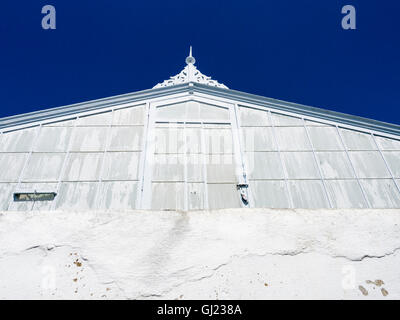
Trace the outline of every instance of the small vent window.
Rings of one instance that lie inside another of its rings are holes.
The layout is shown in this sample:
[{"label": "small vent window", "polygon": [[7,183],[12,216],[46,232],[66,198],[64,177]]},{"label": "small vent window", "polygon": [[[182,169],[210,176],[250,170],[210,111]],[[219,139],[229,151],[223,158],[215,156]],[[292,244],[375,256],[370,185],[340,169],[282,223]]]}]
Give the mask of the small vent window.
[{"label": "small vent window", "polygon": [[57,194],[54,192],[22,192],[18,193],[14,193],[13,198],[14,196],[14,201],[18,202],[29,201],[50,201],[54,200],[54,199]]}]

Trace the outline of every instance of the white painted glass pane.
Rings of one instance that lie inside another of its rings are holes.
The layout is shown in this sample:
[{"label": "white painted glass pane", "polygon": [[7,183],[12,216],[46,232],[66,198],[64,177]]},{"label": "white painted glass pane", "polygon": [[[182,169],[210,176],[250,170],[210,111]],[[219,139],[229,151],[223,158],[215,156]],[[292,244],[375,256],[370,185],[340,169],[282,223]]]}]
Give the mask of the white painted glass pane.
[{"label": "white painted glass pane", "polygon": [[230,128],[226,128],[212,129],[209,128],[204,130],[205,140],[206,154],[210,154],[233,153],[233,149],[232,132]]},{"label": "white painted glass pane", "polygon": [[184,131],[183,127],[179,128],[171,127],[165,128],[155,128],[155,153],[185,153],[184,146]]},{"label": "white painted glass pane", "polygon": [[66,152],[68,147],[70,138],[73,128],[69,127],[42,127],[41,129],[33,150],[39,152]]},{"label": "white painted glass pane", "polygon": [[397,152],[391,151],[389,152],[383,152],[383,154],[393,175],[394,177],[399,178],[400,178],[400,152]]},{"label": "white painted glass pane", "polygon": [[290,206],[289,201],[287,197],[287,191],[286,186],[284,181],[262,181],[250,181],[250,186],[252,194],[254,199],[255,207],[260,208],[289,208]]},{"label": "white painted glass pane", "polygon": [[140,155],[140,152],[107,152],[105,157],[104,170],[105,174],[103,178],[105,180],[138,180],[138,171]]},{"label": "white painted glass pane", "polygon": [[187,119],[198,120],[198,122],[201,118],[200,113],[200,104],[197,102],[193,101],[189,101],[187,102],[186,103],[185,109],[186,113],[186,117]]},{"label": "white painted glass pane", "polygon": [[190,127],[186,127],[185,129],[186,143],[187,153],[201,153],[201,128]]},{"label": "white painted glass pane", "polygon": [[80,126],[106,126],[110,125],[112,117],[112,112],[106,112],[104,113],[100,113],[79,118],[77,125]]},{"label": "white painted glass pane", "polygon": [[104,154],[105,153],[70,153],[67,162],[63,179],[65,181],[91,181],[100,179],[100,172],[101,164]]},{"label": "white painted glass pane", "polygon": [[317,165],[316,165],[313,154],[312,152],[283,152],[282,154],[286,167],[289,180],[290,179],[316,179],[320,178]]},{"label": "white painted glass pane", "polygon": [[361,183],[364,189],[366,196],[370,203],[373,208],[400,208],[400,195],[393,180],[389,179],[381,179],[377,180],[373,179],[367,179],[365,180],[361,180]]},{"label": "white painted glass pane", "polygon": [[21,173],[26,160],[29,154],[25,153],[20,153],[16,154],[10,153],[2,153],[0,156],[0,182],[17,182]]},{"label": "white painted glass pane", "polygon": [[207,177],[208,182],[222,183],[231,182],[236,182],[235,168],[235,164],[234,160],[233,155],[221,155],[217,154],[215,155],[209,155],[206,157]]},{"label": "white painted glass pane", "polygon": [[308,127],[308,131],[315,150],[327,151],[332,150],[345,150],[341,143],[340,138],[335,127]]},{"label": "white painted glass pane", "polygon": [[204,167],[203,162],[203,155],[201,154],[188,154],[186,155],[187,175],[187,181],[192,182],[200,182],[204,181],[204,177],[203,170]]},{"label": "white painted glass pane", "polygon": [[131,126],[129,127],[113,127],[111,131],[111,141],[110,145],[108,149],[110,151],[140,151],[142,146],[142,140],[143,126]]},{"label": "white painted glass pane", "polygon": [[33,153],[31,156],[22,180],[23,181],[41,181],[45,182],[58,181],[60,173],[66,154],[62,153],[50,154],[52,153]]},{"label": "white painted glass pane", "polygon": [[247,173],[250,179],[283,179],[284,177],[282,165],[278,152],[247,152],[246,155]]},{"label": "white painted glass pane", "polygon": [[161,106],[156,108],[156,119],[159,120],[161,119],[166,120],[172,120],[170,121],[177,120],[182,120],[186,119],[186,103],[185,102],[171,105]]},{"label": "white painted glass pane", "polygon": [[390,174],[386,167],[383,159],[381,155],[378,151],[352,151],[348,153],[352,162],[356,172],[359,178],[389,178]]},{"label": "white painted glass pane", "polygon": [[244,151],[275,151],[276,147],[274,141],[273,132],[271,127],[243,127],[242,130],[243,137],[242,141],[244,142]]},{"label": "white painted glass pane", "polygon": [[104,199],[102,205],[106,209],[135,209],[136,200],[137,192],[137,182],[129,181],[117,181],[115,182],[103,182],[102,189],[103,187],[103,195]]},{"label": "white painted glass pane", "polygon": [[74,136],[71,148],[71,151],[104,151],[108,131],[108,127],[76,127],[74,132]]},{"label": "white painted glass pane", "polygon": [[154,210],[184,210],[184,183],[178,183],[172,182],[174,183],[152,183],[152,203],[151,208]]},{"label": "white painted glass pane", "polygon": [[176,155],[178,154],[156,154],[154,156],[152,181],[184,181],[184,155],[182,154]]},{"label": "white painted glass pane", "polygon": [[242,127],[245,126],[270,126],[268,115],[267,111],[250,108],[240,106],[239,110],[240,116],[240,124]]},{"label": "white painted glass pane", "polygon": [[274,113],[272,112],[271,114],[272,120],[275,126],[279,127],[280,126],[303,126],[303,122],[301,118],[294,117],[281,114]]},{"label": "white painted glass pane", "polygon": [[98,207],[98,204],[94,203],[96,199],[96,193],[99,185],[98,182],[62,182],[60,188],[59,193],[56,197],[56,209],[67,210],[83,210],[94,209]]},{"label": "white painted glass pane", "polygon": [[375,150],[377,149],[375,144],[370,134],[358,132],[356,131],[345,129],[339,129],[341,132],[344,142],[348,149],[349,150]]},{"label": "white painted glass pane", "polygon": [[400,140],[397,140],[388,138],[380,137],[376,136],[375,138],[379,146],[382,150],[393,150],[400,151]]},{"label": "white painted glass pane", "polygon": [[209,208],[212,209],[235,208],[241,207],[240,198],[235,184],[207,184],[208,192]]},{"label": "white painted glass pane", "polygon": [[350,163],[347,156],[345,152],[317,152],[316,154],[324,178],[329,179],[336,179],[355,178],[355,176]]},{"label": "white painted glass pane", "polygon": [[76,119],[70,119],[66,120],[59,121],[48,123],[43,125],[43,127],[73,127]]},{"label": "white painted glass pane", "polygon": [[203,122],[204,121],[209,121],[218,120],[229,121],[230,117],[229,116],[229,109],[214,106],[205,104],[201,104],[200,112],[200,116]]},{"label": "white painted glass pane", "polygon": [[144,124],[145,114],[145,105],[140,105],[142,106],[138,106],[127,108],[122,109],[114,110],[113,121],[113,125],[137,125]]},{"label": "white painted glass pane", "polygon": [[330,127],[332,126],[321,122],[309,120],[305,120],[305,124],[308,126],[326,127]]},{"label": "white painted glass pane", "polygon": [[327,190],[330,196],[334,208],[366,208],[367,204],[363,196],[360,186],[356,180],[328,180],[324,183],[326,183]]},{"label": "white painted glass pane", "polygon": [[36,130],[40,128],[36,127],[34,128],[24,129],[6,133],[2,133],[2,142],[0,146],[1,152],[31,152],[33,144],[36,134]]},{"label": "white painted glass pane", "polygon": [[307,208],[311,209],[318,208],[329,208],[329,203],[324,190],[322,182],[318,180],[296,180],[292,181],[289,181],[289,188],[290,188],[293,201],[294,208]]},{"label": "white painted glass pane", "polygon": [[305,151],[312,150],[311,146],[308,139],[307,134],[304,127],[277,127],[275,128],[277,135],[278,143],[280,150],[285,151]]}]

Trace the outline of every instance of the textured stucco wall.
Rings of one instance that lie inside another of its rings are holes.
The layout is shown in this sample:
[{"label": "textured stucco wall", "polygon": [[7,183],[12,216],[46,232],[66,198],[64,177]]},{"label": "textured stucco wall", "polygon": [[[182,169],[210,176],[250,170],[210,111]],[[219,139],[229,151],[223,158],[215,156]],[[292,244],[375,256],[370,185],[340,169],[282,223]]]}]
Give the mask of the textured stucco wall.
[{"label": "textured stucco wall", "polygon": [[168,211],[162,212],[139,211],[111,212],[8,212],[0,214],[0,298],[35,299],[49,298],[68,299],[112,298],[125,299],[283,299],[319,298],[348,299],[400,299],[400,210],[300,210],[236,209],[231,210],[202,211],[185,213]]}]

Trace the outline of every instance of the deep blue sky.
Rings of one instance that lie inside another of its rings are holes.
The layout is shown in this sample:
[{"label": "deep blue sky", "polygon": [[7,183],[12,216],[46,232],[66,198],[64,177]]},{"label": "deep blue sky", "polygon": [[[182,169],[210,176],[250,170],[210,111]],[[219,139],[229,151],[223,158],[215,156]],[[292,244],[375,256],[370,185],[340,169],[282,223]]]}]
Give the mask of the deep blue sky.
[{"label": "deep blue sky", "polygon": [[[400,124],[400,40],[400,0],[365,1],[354,0],[338,1],[295,0],[227,1],[183,1],[73,0],[19,1],[3,0],[1,4],[0,33],[0,117],[43,109],[151,88],[155,84],[177,73],[184,67],[189,45],[193,45],[198,68],[204,73],[225,84],[232,89]],[[357,12],[357,30],[342,30],[341,25],[341,7],[347,4],[355,5]],[[46,3],[56,6],[57,30],[43,30],[41,9]]]}]

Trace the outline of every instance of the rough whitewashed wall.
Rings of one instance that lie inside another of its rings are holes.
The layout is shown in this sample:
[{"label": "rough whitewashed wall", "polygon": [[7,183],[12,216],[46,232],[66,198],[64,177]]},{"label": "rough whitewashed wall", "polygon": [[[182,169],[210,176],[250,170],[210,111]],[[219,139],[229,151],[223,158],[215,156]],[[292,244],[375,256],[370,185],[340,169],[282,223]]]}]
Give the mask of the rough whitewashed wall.
[{"label": "rough whitewashed wall", "polygon": [[45,298],[72,299],[144,299],[148,298],[185,299],[297,299],[308,298],[359,299],[400,299],[400,210],[306,210],[236,209],[232,210],[182,212],[164,211],[64,212],[58,211],[4,212],[0,214],[0,299],[41,299]]}]

